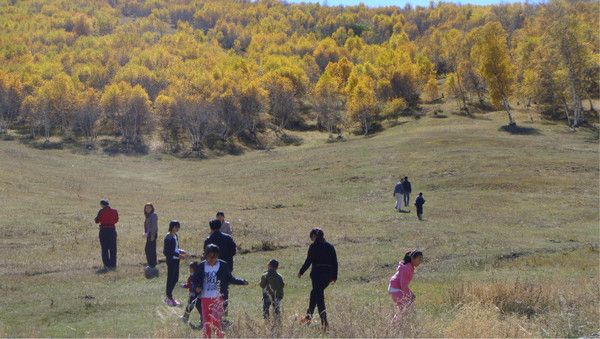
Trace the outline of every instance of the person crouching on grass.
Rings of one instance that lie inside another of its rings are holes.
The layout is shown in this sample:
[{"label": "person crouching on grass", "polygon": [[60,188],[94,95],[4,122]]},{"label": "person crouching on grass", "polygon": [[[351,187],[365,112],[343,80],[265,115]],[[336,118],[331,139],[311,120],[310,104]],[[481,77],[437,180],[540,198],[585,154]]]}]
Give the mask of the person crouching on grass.
[{"label": "person crouching on grass", "polygon": [[198,270],[199,262],[195,261],[189,264],[189,276],[186,283],[181,286],[189,290],[189,294],[188,303],[185,310],[184,314],[181,318],[186,325],[189,321],[189,317],[194,308],[196,308],[200,315],[200,321],[198,326],[192,325],[193,328],[198,329],[202,327],[202,316],[201,303],[198,297],[193,288],[193,281],[192,283],[194,273]]},{"label": "person crouching on grass", "polygon": [[414,303],[415,297],[414,293],[410,290],[409,285],[413,277],[414,269],[419,266],[422,261],[423,255],[421,251],[414,250],[406,253],[403,259],[398,265],[396,273],[390,278],[388,291],[396,307],[396,311],[393,320],[393,322],[397,324],[401,322],[404,316]]},{"label": "person crouching on grass", "polygon": [[180,302],[174,299],[172,293],[179,279],[179,271],[180,259],[184,259],[187,255],[186,251],[179,248],[178,233],[180,229],[180,223],[176,219],[169,222],[169,233],[165,236],[163,252],[166,258],[167,269],[166,295],[164,302],[169,306],[179,306]]},{"label": "person crouching on grass", "polygon": [[223,305],[224,301],[223,296],[228,294],[228,289],[230,284],[239,285],[249,285],[246,280],[234,277],[230,271],[228,264],[224,261],[219,259],[219,246],[212,244],[208,244],[205,249],[205,254],[206,260],[200,263],[192,279],[194,290],[201,297],[201,301],[203,322],[203,335],[209,339],[214,331],[217,337],[223,338],[222,325]]}]

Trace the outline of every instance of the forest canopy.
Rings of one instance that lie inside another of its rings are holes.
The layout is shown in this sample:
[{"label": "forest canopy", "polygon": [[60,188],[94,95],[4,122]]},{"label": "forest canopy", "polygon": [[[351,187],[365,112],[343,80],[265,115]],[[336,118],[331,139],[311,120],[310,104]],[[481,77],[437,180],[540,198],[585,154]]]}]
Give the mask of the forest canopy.
[{"label": "forest canopy", "polygon": [[331,134],[355,129],[366,135],[380,118],[414,112],[423,103],[449,98],[456,99],[467,114],[475,106],[507,111],[507,123],[516,124],[511,113],[511,101],[533,106],[551,116],[566,118],[572,127],[583,123],[582,102],[599,96],[599,82],[598,1],[552,1],[540,4],[522,3],[482,6],[433,3],[428,7],[329,7],[316,4],[288,4],[274,0],[147,0],[65,0],[41,1],[0,0],[0,132],[12,127],[27,130],[30,137],[80,139],[93,143],[99,135],[117,136],[124,145],[143,145],[149,135],[159,136],[167,152],[199,152],[217,142],[254,144],[264,130],[280,132],[305,125],[309,119]]}]

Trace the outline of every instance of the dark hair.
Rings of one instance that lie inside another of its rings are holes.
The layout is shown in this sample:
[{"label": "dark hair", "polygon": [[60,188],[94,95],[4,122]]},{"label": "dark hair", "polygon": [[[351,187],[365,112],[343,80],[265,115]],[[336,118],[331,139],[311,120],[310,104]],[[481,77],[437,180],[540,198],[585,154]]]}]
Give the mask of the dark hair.
[{"label": "dark hair", "polygon": [[220,250],[218,246],[214,244],[210,243],[212,244],[208,244],[205,249],[205,255],[207,255],[211,253],[217,254],[218,255]]},{"label": "dark hair", "polygon": [[191,268],[195,271],[199,270],[198,269],[199,263],[198,261],[194,261],[189,264],[189,268]]},{"label": "dark hair", "polygon": [[408,180],[408,177],[406,176],[403,178],[406,180]]},{"label": "dark hair", "polygon": [[225,215],[223,211],[218,211],[216,214],[217,217],[222,216],[224,217]]},{"label": "dark hair", "polygon": [[[144,206],[144,213],[146,217],[147,217],[155,211],[154,207],[152,203],[146,203]],[[151,211],[150,213],[146,213],[146,207],[149,206],[151,207]]]},{"label": "dark hair", "polygon": [[101,205],[104,206],[109,206],[109,201],[106,199],[102,199],[100,202]]},{"label": "dark hair", "polygon": [[424,193],[420,192],[419,195],[422,195]]},{"label": "dark hair", "polygon": [[402,261],[405,265],[406,264],[411,262],[413,258],[422,257],[423,255],[422,251],[415,250],[413,251],[406,252],[404,257]]},{"label": "dark hair", "polygon": [[180,224],[179,221],[175,220],[171,220],[169,224],[169,232],[171,232],[173,228],[178,227],[176,228],[180,228]]},{"label": "dark hair", "polygon": [[214,219],[209,222],[209,226],[212,231],[220,229],[222,225],[220,220]]},{"label": "dark hair", "polygon": [[323,242],[325,241],[324,236],[324,232],[319,228],[313,228],[310,232],[309,237],[315,236],[315,242]]},{"label": "dark hair", "polygon": [[270,266],[275,269],[277,269],[279,265],[279,263],[276,259],[272,259],[271,261],[270,259],[269,266]]}]

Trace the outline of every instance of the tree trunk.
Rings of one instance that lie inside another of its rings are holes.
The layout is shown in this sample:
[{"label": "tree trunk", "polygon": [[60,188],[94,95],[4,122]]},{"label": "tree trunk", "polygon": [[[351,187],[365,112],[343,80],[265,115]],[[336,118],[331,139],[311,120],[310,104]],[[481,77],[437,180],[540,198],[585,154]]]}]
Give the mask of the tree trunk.
[{"label": "tree trunk", "polygon": [[593,107],[593,102],[591,96],[588,95],[588,99],[590,107],[590,111],[593,112],[595,112],[594,105]]},{"label": "tree trunk", "polygon": [[509,127],[514,127],[516,126],[516,122],[514,120],[511,109],[510,105],[507,100],[508,99],[503,99],[503,105],[508,115],[509,121]]},{"label": "tree trunk", "polygon": [[566,100],[563,98],[562,100],[565,111],[566,119],[567,117],[568,126],[571,127],[571,121],[570,119],[568,106]]}]

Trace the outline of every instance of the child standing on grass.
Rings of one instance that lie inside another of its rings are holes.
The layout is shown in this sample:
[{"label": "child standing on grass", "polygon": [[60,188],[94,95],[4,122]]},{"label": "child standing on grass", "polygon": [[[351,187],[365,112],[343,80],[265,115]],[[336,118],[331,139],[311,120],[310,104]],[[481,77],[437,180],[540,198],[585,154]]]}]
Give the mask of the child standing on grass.
[{"label": "child standing on grass", "polygon": [[172,294],[173,290],[176,285],[179,278],[179,272],[180,258],[186,258],[187,252],[179,248],[178,233],[181,224],[176,220],[172,220],[169,224],[169,233],[165,236],[163,252],[166,258],[167,268],[166,296],[164,302],[169,306],[179,306],[180,302],[174,299]]},{"label": "child standing on grass", "polygon": [[403,259],[399,264],[397,268],[397,272],[390,278],[388,291],[392,299],[395,304],[396,310],[393,320],[394,323],[399,323],[403,317],[413,304],[416,297],[409,287],[409,285],[413,277],[414,269],[419,266],[422,261],[423,253],[420,251],[415,250],[406,253]]},{"label": "child standing on grass", "polygon": [[421,191],[415,202],[416,210],[417,208],[417,215],[419,220],[424,220],[422,219],[423,211],[423,206],[425,202],[425,199],[423,198],[423,194]]},{"label": "child standing on grass", "polygon": [[274,318],[276,322],[280,322],[280,308],[284,293],[284,283],[283,278],[277,271],[279,264],[278,260],[272,259],[268,264],[268,269],[261,277],[260,286],[263,291],[263,316],[265,320],[268,320],[270,315],[270,307],[273,306]]},{"label": "child standing on grass", "polygon": [[189,272],[190,274],[188,278],[186,283],[181,286],[189,290],[189,296],[188,303],[185,310],[184,314],[181,319],[184,323],[188,324],[190,314],[195,307],[197,309],[200,315],[200,325],[196,328],[201,328],[202,320],[202,316],[201,303],[198,297],[200,296],[196,294],[193,288],[193,283],[192,281],[194,273],[198,270],[199,262],[195,261],[189,264]]},{"label": "child standing on grass", "polygon": [[192,279],[194,291],[201,296],[201,300],[203,321],[203,332],[204,337],[210,338],[214,330],[218,338],[223,338],[222,325],[222,320],[224,299],[223,296],[227,295],[228,289],[230,284],[241,285],[249,285],[246,280],[237,278],[232,275],[228,265],[225,261],[219,259],[219,246],[212,244],[208,244],[205,249],[206,260],[200,263]]}]

